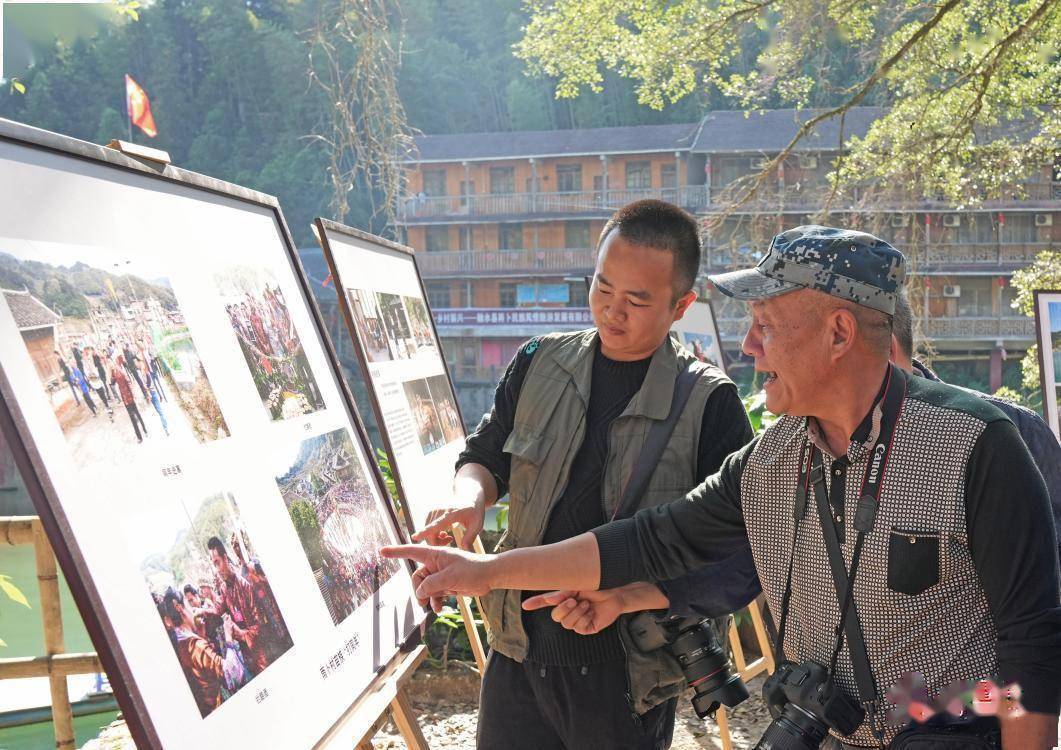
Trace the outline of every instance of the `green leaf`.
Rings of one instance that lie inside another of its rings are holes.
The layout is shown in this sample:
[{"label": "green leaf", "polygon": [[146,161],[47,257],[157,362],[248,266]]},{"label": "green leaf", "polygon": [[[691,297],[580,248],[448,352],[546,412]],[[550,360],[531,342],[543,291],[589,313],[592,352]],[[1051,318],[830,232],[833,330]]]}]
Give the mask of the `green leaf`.
[{"label": "green leaf", "polygon": [[10,577],[5,575],[0,575],[0,589],[14,602],[21,604],[27,608],[31,608],[30,604],[23,594],[11,581]]}]

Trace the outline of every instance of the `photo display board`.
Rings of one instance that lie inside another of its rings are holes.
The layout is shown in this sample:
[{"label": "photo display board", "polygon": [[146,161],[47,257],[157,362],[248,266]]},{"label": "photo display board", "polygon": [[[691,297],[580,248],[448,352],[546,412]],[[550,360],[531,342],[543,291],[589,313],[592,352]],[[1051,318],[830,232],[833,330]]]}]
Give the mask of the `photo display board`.
[{"label": "photo display board", "polygon": [[1056,436],[1060,436],[1058,408],[1059,397],[1058,390],[1058,377],[1061,373],[1061,291],[1043,290],[1034,290],[1034,305],[1044,414],[1047,422]]},{"label": "photo display board", "polygon": [[322,246],[363,371],[368,373],[369,390],[387,447],[414,528],[422,528],[430,512],[445,505],[450,497],[455,461],[464,447],[465,434],[458,403],[411,248],[324,219],[316,220]]},{"label": "photo display board", "polygon": [[401,539],[365,434],[313,307],[276,199],[170,167],[150,167],[109,149],[0,120],[0,375],[3,427],[139,748],[314,747],[423,621],[407,566],[380,558],[378,547]]},{"label": "photo display board", "polygon": [[714,364],[725,372],[726,368],[716,321],[710,302],[706,300],[697,300],[691,305],[682,318],[674,323],[671,329],[681,343],[700,360]]}]

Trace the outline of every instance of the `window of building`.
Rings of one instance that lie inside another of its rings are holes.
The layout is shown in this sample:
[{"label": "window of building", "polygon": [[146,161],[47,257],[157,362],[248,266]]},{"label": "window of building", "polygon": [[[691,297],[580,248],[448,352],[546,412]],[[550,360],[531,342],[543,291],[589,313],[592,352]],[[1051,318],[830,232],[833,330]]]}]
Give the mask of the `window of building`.
[{"label": "window of building", "polygon": [[518,222],[499,224],[499,243],[498,245],[499,249],[507,250],[520,249],[523,247],[523,224]]},{"label": "window of building", "polygon": [[1004,224],[1000,229],[999,234],[1001,243],[1010,243],[1033,242],[1037,240],[1037,233],[1034,221],[1036,214],[1022,212],[1020,213],[1012,213],[1004,215]]},{"label": "window of building", "polygon": [[678,187],[677,182],[678,176],[677,163],[665,163],[661,165],[661,188],[668,189]]},{"label": "window of building", "polygon": [[588,307],[588,291],[585,283],[582,279],[576,282],[569,282],[569,290],[567,307]]},{"label": "window of building", "polygon": [[503,282],[499,286],[499,303],[501,308],[514,308],[517,304],[517,284],[513,283]]},{"label": "window of building", "polygon": [[426,228],[426,251],[431,252],[444,252],[450,250],[449,237],[449,227],[445,226],[431,226]]},{"label": "window of building", "polygon": [[459,228],[460,244],[460,250],[465,251],[469,251],[473,249],[473,236],[472,227],[468,226],[463,226]]},{"label": "window of building", "polygon": [[493,167],[489,169],[490,189],[491,194],[510,194],[515,193],[515,171],[514,167]]},{"label": "window of building", "polygon": [[568,221],[564,223],[565,243],[564,247],[570,249],[579,249],[591,247],[590,236],[590,221]]},{"label": "window of building", "polygon": [[960,289],[960,295],[958,299],[958,317],[993,317],[995,313],[993,303],[994,286],[995,280],[989,277],[963,277],[957,280],[957,285]]},{"label": "window of building", "polygon": [[582,190],[582,166],[579,164],[567,164],[556,166],[557,182],[557,190],[560,192],[576,192]]},{"label": "window of building", "polygon": [[540,178],[527,177],[525,180],[525,193],[535,193],[541,191],[541,182]]},{"label": "window of building", "polygon": [[468,281],[458,284],[459,300],[458,307],[465,308],[473,306],[473,297],[471,285]]},{"label": "window of building", "polygon": [[478,348],[475,342],[462,342],[461,349],[461,365],[465,367],[475,367],[477,364],[477,360]]},{"label": "window of building", "polygon": [[629,190],[648,189],[652,187],[650,161],[633,161],[625,163],[626,188]]},{"label": "window of building", "polygon": [[436,170],[425,170],[423,173],[423,192],[429,196],[446,196],[446,170],[438,169]]},{"label": "window of building", "polygon": [[593,191],[598,194],[603,193],[604,177],[601,175],[595,175],[593,178]]},{"label": "window of building", "polygon": [[425,283],[429,305],[433,310],[451,308],[451,296],[448,282],[429,281]]},{"label": "window of building", "polygon": [[461,180],[460,187],[461,205],[464,206],[468,205],[468,200],[469,196],[473,196],[475,193],[475,184],[474,180]]}]

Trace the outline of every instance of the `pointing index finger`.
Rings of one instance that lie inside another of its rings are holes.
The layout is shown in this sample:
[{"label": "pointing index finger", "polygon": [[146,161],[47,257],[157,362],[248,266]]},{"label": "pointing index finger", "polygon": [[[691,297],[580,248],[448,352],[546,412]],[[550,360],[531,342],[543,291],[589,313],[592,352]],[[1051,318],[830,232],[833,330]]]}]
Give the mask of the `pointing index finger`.
[{"label": "pointing index finger", "polygon": [[391,546],[385,546],[380,548],[380,554],[386,558],[399,558],[410,559],[422,564],[425,564],[431,558],[432,552],[430,547],[423,545],[393,545]]}]

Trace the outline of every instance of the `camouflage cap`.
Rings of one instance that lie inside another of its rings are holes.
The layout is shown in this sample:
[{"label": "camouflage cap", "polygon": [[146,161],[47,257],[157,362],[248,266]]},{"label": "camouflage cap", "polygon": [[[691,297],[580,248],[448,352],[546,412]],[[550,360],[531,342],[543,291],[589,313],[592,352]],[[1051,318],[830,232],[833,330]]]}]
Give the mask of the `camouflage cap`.
[{"label": "camouflage cap", "polygon": [[813,225],[805,225],[782,232],[773,238],[767,254],[755,268],[708,276],[712,283],[724,294],[738,299],[753,300],[775,296],[803,288],[810,288],[893,315],[896,295],[902,287],[905,277],[905,257],[887,242],[863,232]]}]

